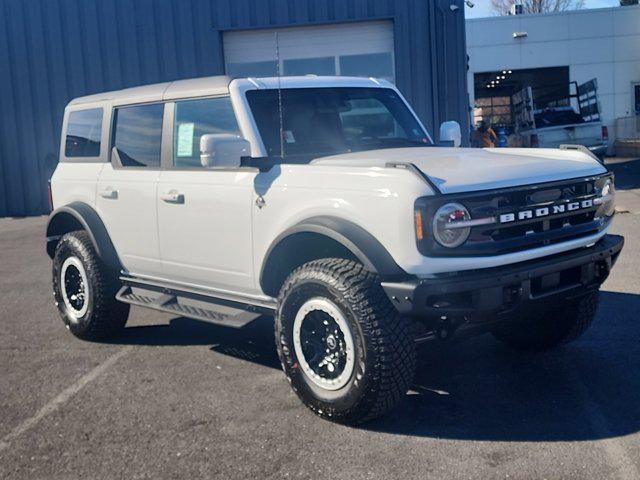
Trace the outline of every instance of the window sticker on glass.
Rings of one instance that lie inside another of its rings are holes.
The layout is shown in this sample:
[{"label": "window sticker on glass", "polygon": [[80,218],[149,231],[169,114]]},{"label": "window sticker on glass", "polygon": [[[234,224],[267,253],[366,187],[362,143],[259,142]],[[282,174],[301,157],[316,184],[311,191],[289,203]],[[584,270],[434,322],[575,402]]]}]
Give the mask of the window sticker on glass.
[{"label": "window sticker on glass", "polygon": [[290,130],[285,130],[284,133],[284,138],[286,142],[286,143],[290,144],[295,143],[295,138],[293,132]]},{"label": "window sticker on glass", "polygon": [[177,157],[190,157],[193,155],[194,123],[181,123],[178,128],[177,153]]}]

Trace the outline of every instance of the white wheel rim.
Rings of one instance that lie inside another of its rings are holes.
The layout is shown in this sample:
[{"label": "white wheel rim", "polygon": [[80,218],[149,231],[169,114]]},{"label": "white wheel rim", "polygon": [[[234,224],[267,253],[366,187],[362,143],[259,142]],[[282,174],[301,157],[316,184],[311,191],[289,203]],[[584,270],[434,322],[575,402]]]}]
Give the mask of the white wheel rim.
[{"label": "white wheel rim", "polygon": [[60,276],[60,282],[62,297],[65,305],[72,318],[77,321],[85,315],[88,309],[88,295],[89,287],[86,273],[81,261],[76,257],[68,257],[63,263]]},{"label": "white wheel rim", "polygon": [[[308,379],[316,385],[326,390],[337,390],[345,386],[353,376],[355,361],[355,351],[353,339],[350,328],[346,319],[338,307],[332,302],[324,298],[313,298],[304,303],[297,313],[293,324],[293,339],[294,347],[299,366]],[[325,320],[328,326],[334,328],[331,334],[322,336],[327,331],[317,334],[322,338],[318,343],[324,342],[325,349],[322,360],[313,367],[309,363],[312,359],[306,357],[303,348],[301,334],[303,330],[303,324],[313,312],[322,312],[331,318]],[[338,364],[343,364],[342,369],[338,376],[329,379],[318,371],[325,369],[332,373]],[[339,329],[338,335],[332,334]]]}]

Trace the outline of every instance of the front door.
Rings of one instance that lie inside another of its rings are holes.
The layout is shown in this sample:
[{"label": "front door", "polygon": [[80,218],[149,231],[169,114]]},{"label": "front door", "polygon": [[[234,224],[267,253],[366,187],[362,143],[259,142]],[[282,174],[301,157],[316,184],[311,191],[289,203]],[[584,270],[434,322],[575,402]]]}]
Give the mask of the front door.
[{"label": "front door", "polygon": [[160,252],[158,238],[156,200],[157,183],[160,173],[161,142],[163,118],[163,104],[148,104],[145,105],[114,108],[113,133],[113,144],[111,150],[111,163],[106,165],[99,176],[97,190],[97,210],[105,224],[115,248],[125,268],[133,274],[141,276],[159,276],[161,272]]},{"label": "front door", "polygon": [[162,260],[163,275],[169,280],[197,286],[242,293],[250,293],[254,291],[252,255],[252,198],[253,184],[256,173],[250,169],[235,168],[229,169],[204,168],[200,161],[200,137],[205,134],[224,133],[239,134],[237,124],[229,97],[211,98],[180,101],[166,106],[174,110],[172,136],[173,152],[160,175],[158,186],[157,206],[159,221],[160,252]]}]

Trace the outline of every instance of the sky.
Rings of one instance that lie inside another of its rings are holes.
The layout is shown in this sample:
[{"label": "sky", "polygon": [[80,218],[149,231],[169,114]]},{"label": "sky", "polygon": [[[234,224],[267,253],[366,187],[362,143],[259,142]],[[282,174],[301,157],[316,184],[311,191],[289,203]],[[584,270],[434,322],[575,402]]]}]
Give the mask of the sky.
[{"label": "sky", "polygon": [[[475,4],[474,8],[465,7],[465,12],[466,18],[475,18],[493,16],[494,14],[491,8],[491,0],[473,0]],[[585,0],[585,8],[599,8],[617,6],[619,5],[619,0]]]}]

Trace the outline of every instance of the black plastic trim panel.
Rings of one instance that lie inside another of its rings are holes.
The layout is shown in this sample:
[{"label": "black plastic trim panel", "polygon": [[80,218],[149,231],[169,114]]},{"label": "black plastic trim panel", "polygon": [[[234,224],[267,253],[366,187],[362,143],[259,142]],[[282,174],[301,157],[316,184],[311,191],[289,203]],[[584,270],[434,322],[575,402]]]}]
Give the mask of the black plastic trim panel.
[{"label": "black plastic trim panel", "polygon": [[499,313],[528,301],[539,301],[552,295],[577,296],[597,288],[606,279],[624,244],[624,238],[616,235],[606,235],[593,246],[524,262],[492,268],[459,272],[451,275],[440,275],[433,278],[396,282],[381,282],[385,291],[398,311],[404,314],[417,316],[440,315],[476,315],[488,312]]},{"label": "black plastic trim panel", "polygon": [[48,255],[53,258],[56,246],[61,235],[68,233],[68,229],[64,228],[66,224],[63,217],[70,217],[77,221],[88,234],[98,255],[106,264],[115,269],[119,270],[122,268],[120,260],[115,249],[105,226],[98,214],[91,206],[81,202],[74,202],[58,208],[51,213],[48,220],[46,230],[47,243],[46,248]]}]

